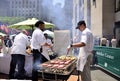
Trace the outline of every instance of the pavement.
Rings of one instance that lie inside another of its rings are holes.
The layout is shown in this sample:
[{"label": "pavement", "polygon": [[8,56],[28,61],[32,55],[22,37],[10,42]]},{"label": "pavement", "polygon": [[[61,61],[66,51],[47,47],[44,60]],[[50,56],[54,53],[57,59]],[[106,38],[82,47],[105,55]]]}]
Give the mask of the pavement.
[{"label": "pavement", "polygon": [[[114,76],[107,72],[97,67],[92,67],[91,70],[91,75],[92,81],[120,81],[120,79],[114,77]],[[67,81],[77,81],[77,76],[75,71],[69,78]],[[38,80],[41,81],[43,80]],[[57,80],[60,81],[62,80]]]},{"label": "pavement", "polygon": [[[97,67],[91,68],[91,77],[92,77],[92,81],[120,81],[120,79],[116,78],[112,75],[110,73],[106,72],[105,71],[100,69],[100,68],[97,68]],[[75,71],[69,78],[67,81],[77,81],[77,76]],[[0,74],[0,81],[9,81],[7,78],[9,77],[7,75],[2,75],[2,74]],[[22,80],[22,81],[31,81],[31,80]],[[17,81],[17,80],[10,80],[10,81]],[[39,79],[39,81],[43,81]],[[52,81],[51,79],[50,81]],[[4,79],[4,80],[3,79]],[[6,79],[6,80],[5,79]],[[19,81],[19,80],[18,80]],[[20,81],[21,81],[21,80]]]},{"label": "pavement", "polygon": [[91,73],[92,81],[120,81],[120,80],[117,80],[117,79],[112,76],[114,75],[109,75],[111,74],[107,73],[104,71],[100,69],[94,69],[96,70],[91,70]]},{"label": "pavement", "polygon": [[[92,81],[120,81],[120,80],[118,80],[108,74],[107,74],[103,71],[99,69],[94,69],[96,70],[91,70],[91,73]],[[66,81],[77,81],[77,76],[75,75],[71,75],[69,79]]]},{"label": "pavement", "polygon": [[[120,79],[117,79],[108,73],[107,73],[104,71],[100,69],[96,68],[97,69],[91,69],[91,73],[92,81],[120,81]],[[77,81],[77,75],[71,75],[69,79],[66,81]]]},{"label": "pavement", "polygon": [[[120,81],[120,78],[117,77],[112,74],[111,74],[108,72],[98,67],[92,67],[91,70],[91,75],[92,81]],[[71,75],[69,79],[66,81],[77,81],[77,75]]]}]

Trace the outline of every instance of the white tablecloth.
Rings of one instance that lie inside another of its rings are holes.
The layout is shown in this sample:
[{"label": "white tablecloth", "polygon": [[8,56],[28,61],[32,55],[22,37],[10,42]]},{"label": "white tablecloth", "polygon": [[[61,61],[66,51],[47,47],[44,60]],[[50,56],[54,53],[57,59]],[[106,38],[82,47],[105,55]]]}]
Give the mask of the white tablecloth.
[{"label": "white tablecloth", "polygon": [[[11,55],[9,54],[4,54],[0,53],[0,73],[10,74],[9,73],[10,65]],[[27,74],[30,75],[32,74],[32,62],[33,64],[32,57],[33,59],[32,55],[27,55],[25,58],[25,69]]]}]

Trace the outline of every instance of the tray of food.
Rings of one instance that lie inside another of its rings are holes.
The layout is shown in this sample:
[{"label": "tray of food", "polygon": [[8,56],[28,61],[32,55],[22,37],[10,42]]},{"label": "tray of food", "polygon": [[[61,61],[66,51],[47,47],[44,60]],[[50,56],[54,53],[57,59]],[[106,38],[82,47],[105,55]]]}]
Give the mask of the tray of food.
[{"label": "tray of food", "polygon": [[76,68],[75,67],[76,58],[73,56],[63,56],[65,55],[59,57],[44,63],[39,66],[43,69],[41,71],[43,72],[56,74],[60,74],[64,75],[71,74],[69,73],[73,70],[72,69]]}]

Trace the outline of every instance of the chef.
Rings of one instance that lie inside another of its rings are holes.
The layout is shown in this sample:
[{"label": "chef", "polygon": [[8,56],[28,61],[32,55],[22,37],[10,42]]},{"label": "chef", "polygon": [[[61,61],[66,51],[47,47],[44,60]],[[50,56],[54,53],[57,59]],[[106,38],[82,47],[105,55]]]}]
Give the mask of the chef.
[{"label": "chef", "polygon": [[42,46],[43,49],[42,54],[45,55],[48,60],[50,60],[49,54],[50,55],[52,51],[53,53],[53,48],[52,50],[53,45],[51,39],[48,38],[48,34],[46,33],[44,33],[46,43],[50,44],[48,45],[50,46]]},{"label": "chef", "polygon": [[[16,36],[14,40],[14,41],[11,52],[11,57],[10,68],[9,75],[9,79],[16,79],[14,78],[19,79],[24,79],[25,77],[25,68],[24,70],[25,62],[25,55],[27,55],[26,52],[26,47],[30,46],[29,45],[29,43],[27,35],[27,31],[25,30],[22,31],[22,32],[17,35]],[[16,73],[15,71],[17,65],[18,69],[18,72]]]},{"label": "chef", "polygon": [[84,81],[91,81],[90,68],[90,63],[93,47],[93,36],[91,32],[87,27],[86,29],[86,25],[85,21],[79,21],[77,25],[76,29],[79,29],[82,33],[81,34],[81,38],[80,42],[71,44],[72,45],[69,45],[67,49],[68,51],[72,48],[76,47],[80,47],[79,55],[78,56],[77,63],[78,77],[78,81],[79,81],[80,76],[81,78],[81,80]]},{"label": "chef", "polygon": [[37,70],[39,69],[38,65],[49,60],[46,58],[48,57],[47,53],[45,56],[42,52],[43,50],[42,51],[42,46],[51,46],[47,43],[46,43],[44,35],[42,31],[44,30],[45,26],[44,22],[43,21],[39,21],[37,22],[36,22],[35,26],[36,28],[33,32],[31,42],[31,47],[33,51],[33,66],[32,77],[32,81],[38,81],[38,75]]}]

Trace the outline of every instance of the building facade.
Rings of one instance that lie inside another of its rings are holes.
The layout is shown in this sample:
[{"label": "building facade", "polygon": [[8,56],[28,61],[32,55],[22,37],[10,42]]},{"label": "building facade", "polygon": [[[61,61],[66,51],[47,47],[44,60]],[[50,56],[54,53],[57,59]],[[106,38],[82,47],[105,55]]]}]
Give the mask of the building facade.
[{"label": "building facade", "polygon": [[115,28],[114,29],[115,35],[117,39],[119,45],[120,47],[120,0],[115,0]]},{"label": "building facade", "polygon": [[65,24],[66,29],[70,29],[71,31],[72,25],[72,21],[73,9],[72,11],[73,5],[73,0],[68,0],[70,1],[65,0],[64,5],[64,13],[65,15],[64,20],[67,21]]},{"label": "building facade", "polygon": [[[85,20],[88,28],[90,28],[92,31],[94,35],[94,36],[103,37],[104,36],[107,37],[108,39],[112,38],[113,35],[114,35],[114,27],[115,27],[115,0],[74,0],[74,2],[77,1],[77,4],[75,4],[73,5],[73,10],[74,12],[73,12],[73,16],[74,17],[73,20],[74,20],[74,24],[73,24],[74,26],[73,27],[75,26],[75,23],[77,23],[78,20],[80,20],[82,19]],[[82,2],[82,4],[78,4],[79,2]],[[77,10],[77,12],[79,12],[79,13],[76,13],[76,10]],[[77,5],[78,7],[74,7],[75,6]],[[78,7],[80,7],[79,9]],[[82,11],[81,13],[80,11]],[[78,16],[78,14],[80,15]],[[81,10],[81,9],[83,9]],[[81,17],[83,17],[81,18]],[[75,16],[76,15],[76,16]],[[76,20],[77,20],[77,21]]]},{"label": "building facade", "polygon": [[[79,37],[80,34],[79,31],[75,29],[77,25],[77,22],[84,19],[84,0],[73,0],[73,11],[72,15],[73,13],[72,20],[72,33],[73,41],[78,41],[79,40],[78,36]],[[78,39],[73,39],[77,37]]]},{"label": "building facade", "polygon": [[40,18],[40,1],[42,0],[8,0],[9,4],[9,16],[14,17],[12,16],[17,17],[15,16],[19,17],[18,16],[22,17],[31,18],[33,17]]},{"label": "building facade", "polygon": [[[7,0],[1,0],[0,3],[0,16],[5,17],[5,16],[9,16],[8,12],[9,14],[9,5]],[[7,5],[7,6],[6,7],[6,5]]]},{"label": "building facade", "polygon": [[104,35],[107,39],[111,39],[114,34],[114,28],[115,24],[114,26],[115,20],[115,7],[114,9],[115,5],[115,1],[113,0],[91,0],[91,23],[92,31],[95,36],[103,37]]}]

